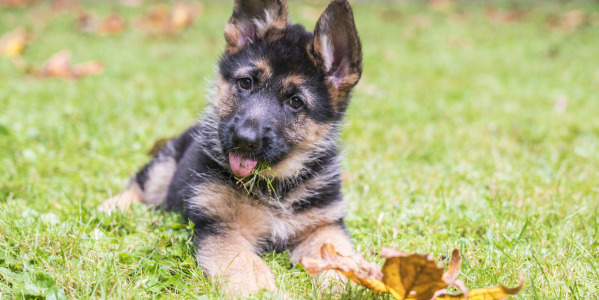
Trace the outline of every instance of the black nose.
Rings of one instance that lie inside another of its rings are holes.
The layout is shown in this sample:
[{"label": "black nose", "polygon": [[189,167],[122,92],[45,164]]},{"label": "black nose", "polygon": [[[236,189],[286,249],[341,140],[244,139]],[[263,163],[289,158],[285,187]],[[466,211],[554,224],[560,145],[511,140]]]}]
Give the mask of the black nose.
[{"label": "black nose", "polygon": [[241,126],[236,128],[234,132],[233,139],[233,144],[236,149],[243,152],[253,152],[257,150],[260,146],[260,137],[258,132],[254,129],[248,126]]}]

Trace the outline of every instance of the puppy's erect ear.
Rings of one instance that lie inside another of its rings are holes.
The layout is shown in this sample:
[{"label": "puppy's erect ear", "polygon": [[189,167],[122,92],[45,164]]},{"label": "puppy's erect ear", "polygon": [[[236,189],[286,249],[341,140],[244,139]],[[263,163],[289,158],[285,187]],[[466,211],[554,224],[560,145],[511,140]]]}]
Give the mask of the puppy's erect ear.
[{"label": "puppy's erect ear", "polygon": [[234,4],[233,13],[228,23],[225,27],[224,35],[227,42],[226,51],[234,51],[240,49],[246,45],[264,37],[265,33],[272,28],[283,29],[286,27],[288,20],[288,9],[285,0],[235,0]]},{"label": "puppy's erect ear", "polygon": [[333,0],[320,17],[317,23],[314,33],[314,45],[315,59],[323,68],[327,77],[327,82],[330,91],[334,92],[333,98],[344,98],[352,87],[356,85],[360,78],[362,70],[362,56],[360,40],[355,25],[352,10],[347,0]]}]

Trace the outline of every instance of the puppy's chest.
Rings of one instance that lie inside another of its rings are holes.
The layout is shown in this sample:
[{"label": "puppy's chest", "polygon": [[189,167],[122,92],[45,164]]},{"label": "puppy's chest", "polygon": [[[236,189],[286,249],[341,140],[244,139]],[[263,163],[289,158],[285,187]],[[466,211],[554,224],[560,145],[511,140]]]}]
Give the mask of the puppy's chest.
[{"label": "puppy's chest", "polygon": [[327,223],[334,222],[343,216],[343,209],[335,207],[298,212],[293,210],[292,204],[302,199],[297,194],[291,193],[284,199],[277,200],[273,199],[258,200],[232,187],[224,185],[205,184],[198,187],[196,195],[189,204],[208,216],[220,220],[225,228],[238,231],[251,242],[259,243],[264,241],[285,242],[308,231],[312,228]]}]

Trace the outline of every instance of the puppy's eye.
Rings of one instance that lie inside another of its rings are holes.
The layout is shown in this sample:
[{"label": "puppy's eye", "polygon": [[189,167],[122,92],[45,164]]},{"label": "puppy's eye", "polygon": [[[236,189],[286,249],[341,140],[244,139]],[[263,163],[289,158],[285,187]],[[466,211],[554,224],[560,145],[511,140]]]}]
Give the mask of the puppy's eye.
[{"label": "puppy's eye", "polygon": [[304,103],[299,96],[295,96],[289,99],[287,104],[294,109],[297,110],[303,107]]},{"label": "puppy's eye", "polygon": [[252,85],[252,79],[250,78],[239,78],[241,79],[237,79],[237,84],[240,88],[244,90],[248,90],[251,89]]}]

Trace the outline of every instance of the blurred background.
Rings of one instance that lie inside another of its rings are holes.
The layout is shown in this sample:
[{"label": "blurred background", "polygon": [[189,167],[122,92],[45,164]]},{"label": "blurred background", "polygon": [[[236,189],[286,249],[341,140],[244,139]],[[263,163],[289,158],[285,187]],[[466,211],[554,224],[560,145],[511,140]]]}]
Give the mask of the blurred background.
[{"label": "blurred background", "polygon": [[[470,287],[515,283],[521,272],[527,282],[519,298],[599,298],[599,82],[599,1],[464,1],[436,0],[432,1],[351,1],[364,52],[364,74],[354,93],[342,135],[345,196],[348,202],[347,226],[359,250],[373,260],[381,246],[432,254],[443,263],[453,247],[461,248],[465,259],[461,276]],[[135,0],[111,1],[54,1],[0,0],[0,259],[0,295],[41,297],[52,287],[75,299],[92,295],[144,297],[220,294],[197,273],[181,273],[176,280],[167,279],[193,264],[193,256],[186,253],[187,232],[157,221],[178,218],[169,214],[140,210],[126,216],[99,217],[93,208],[125,186],[130,175],[149,158],[146,153],[157,139],[174,136],[192,124],[206,105],[211,80],[225,43],[222,31],[232,9],[232,1],[171,2]],[[297,297],[326,297],[311,289],[308,278],[295,284],[281,277],[306,273],[289,267],[283,256],[267,256],[284,291]],[[327,1],[289,1],[291,20],[312,30]],[[154,264],[180,261],[159,277],[134,271],[154,252],[163,254]],[[362,290],[350,292],[346,297],[374,297]],[[69,249],[71,258],[56,251]],[[26,287],[40,283],[37,292]],[[42,285],[50,277],[50,287]]]}]

